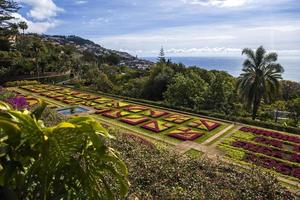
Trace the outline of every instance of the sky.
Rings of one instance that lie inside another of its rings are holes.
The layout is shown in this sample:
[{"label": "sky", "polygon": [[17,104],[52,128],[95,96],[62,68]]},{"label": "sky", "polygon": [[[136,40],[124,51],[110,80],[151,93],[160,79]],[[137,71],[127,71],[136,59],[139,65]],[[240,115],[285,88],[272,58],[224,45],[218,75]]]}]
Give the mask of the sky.
[{"label": "sky", "polygon": [[300,57],[300,0],[17,0],[22,8],[16,17],[27,22],[29,26],[28,32],[65,35],[77,35],[91,40],[107,48],[124,51],[140,56],[157,56],[162,45],[167,56],[240,56],[243,48],[256,48],[262,44],[268,51],[275,51],[282,57]]}]

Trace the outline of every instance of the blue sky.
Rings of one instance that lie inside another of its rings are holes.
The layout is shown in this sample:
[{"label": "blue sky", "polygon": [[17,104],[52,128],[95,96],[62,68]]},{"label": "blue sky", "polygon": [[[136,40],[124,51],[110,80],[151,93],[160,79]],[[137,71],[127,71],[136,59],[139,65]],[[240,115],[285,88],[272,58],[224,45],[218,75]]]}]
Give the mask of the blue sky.
[{"label": "blue sky", "polygon": [[76,0],[18,0],[22,7],[17,17],[29,24],[28,32],[34,32],[50,34],[77,35],[91,40],[105,47],[129,52],[134,55],[145,56],[156,55],[162,45],[169,56],[231,56],[240,55],[241,49],[245,47],[255,48],[262,44],[269,50],[275,50],[283,57],[300,57],[300,0],[294,0],[176,0]]}]

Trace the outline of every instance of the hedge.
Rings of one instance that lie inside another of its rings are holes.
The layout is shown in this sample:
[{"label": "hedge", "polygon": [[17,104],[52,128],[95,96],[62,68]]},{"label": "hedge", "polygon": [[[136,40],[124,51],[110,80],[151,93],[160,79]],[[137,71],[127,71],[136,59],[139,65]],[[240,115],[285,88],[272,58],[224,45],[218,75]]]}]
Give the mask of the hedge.
[{"label": "hedge", "polygon": [[4,86],[9,87],[21,86],[30,85],[36,85],[41,83],[35,80],[21,80],[19,81],[13,81],[4,83]]}]

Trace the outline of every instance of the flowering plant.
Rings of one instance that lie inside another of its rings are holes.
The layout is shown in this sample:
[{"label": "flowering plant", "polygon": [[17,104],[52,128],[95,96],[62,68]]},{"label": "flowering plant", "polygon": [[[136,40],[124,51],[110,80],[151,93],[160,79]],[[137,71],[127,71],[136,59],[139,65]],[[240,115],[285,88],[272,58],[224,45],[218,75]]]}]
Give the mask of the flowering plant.
[{"label": "flowering plant", "polygon": [[25,97],[21,96],[17,96],[15,97],[9,98],[8,97],[7,102],[12,105],[14,109],[21,110],[26,109],[24,108],[28,108],[28,103]]}]

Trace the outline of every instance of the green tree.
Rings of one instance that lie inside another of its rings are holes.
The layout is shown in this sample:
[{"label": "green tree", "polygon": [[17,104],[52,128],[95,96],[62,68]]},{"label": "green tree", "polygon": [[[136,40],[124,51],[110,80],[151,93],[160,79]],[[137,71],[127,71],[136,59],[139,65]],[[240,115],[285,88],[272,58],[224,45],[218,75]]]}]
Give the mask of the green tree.
[{"label": "green tree", "polygon": [[109,79],[105,73],[101,72],[98,76],[96,80],[95,79],[95,84],[98,90],[102,91],[103,92],[109,93],[110,92],[111,94],[114,88],[114,85],[113,84]]},{"label": "green tree", "polygon": [[31,46],[31,50],[33,54],[32,57],[34,58],[36,67],[36,73],[39,78],[40,68],[39,70],[39,65],[41,61],[42,57],[42,54],[46,51],[45,46],[39,39],[35,39],[32,43]]},{"label": "green tree", "polygon": [[0,168],[0,193],[2,198],[7,199],[112,199],[116,198],[119,199],[125,196],[128,190],[127,173],[127,168],[117,155],[113,149],[108,147],[105,141],[112,137],[101,125],[92,118],[86,117],[78,117],[72,118],[53,127],[46,127],[43,122],[39,119],[45,107],[44,103],[32,113],[26,110],[22,112],[14,110],[7,104],[0,102],[0,137],[1,141]]},{"label": "green tree", "polygon": [[243,72],[238,78],[237,85],[241,96],[243,100],[246,104],[248,108],[251,108],[252,112],[252,119],[255,120],[257,113],[259,107],[262,100],[265,100],[266,102],[271,101],[274,96],[278,93],[280,84],[279,85],[279,80],[282,79],[282,74],[284,70],[282,66],[276,62],[278,57],[276,53],[268,53],[267,55],[265,50],[261,45],[255,52],[251,49],[247,48],[243,49],[242,54],[245,54],[248,58],[244,61],[243,66]]},{"label": "green tree", "polygon": [[164,96],[166,103],[170,104],[174,106],[179,106],[188,107],[192,108],[196,106],[196,104],[203,102],[204,93],[205,93],[207,89],[207,85],[203,79],[199,76],[194,73],[189,73],[191,74],[186,75],[179,73],[178,74],[177,73],[170,84],[169,84]]},{"label": "green tree", "polygon": [[28,29],[28,26],[26,22],[22,21],[23,22],[19,22],[18,25],[21,30],[22,28],[23,34],[24,35],[25,34],[25,30]]},{"label": "green tree", "polygon": [[163,48],[162,46],[159,53],[158,62],[165,63],[166,62],[165,53]]},{"label": "green tree", "polygon": [[293,119],[296,126],[298,125],[300,118],[300,98],[295,98],[297,99],[294,99],[288,102],[287,105],[288,109],[291,113],[291,115]]},{"label": "green tree", "polygon": [[282,99],[286,101],[292,100],[292,99],[296,98],[300,98],[300,83],[295,82],[286,80],[282,80],[281,83],[281,91]]},{"label": "green tree", "polygon": [[159,63],[153,66],[152,66],[150,70],[150,74],[148,80],[145,85],[144,91],[143,93],[145,98],[153,100],[162,100],[163,98],[163,93],[167,90],[167,86],[171,81],[174,75],[175,75],[175,71],[169,66],[164,63]]},{"label": "green tree", "polygon": [[209,87],[205,95],[205,108],[208,109],[212,109],[219,112],[224,112],[227,114],[232,113],[234,109],[234,103],[236,103],[235,81],[235,79],[231,76],[225,72],[215,71],[209,73],[212,75],[210,75],[211,79],[210,80]]}]

